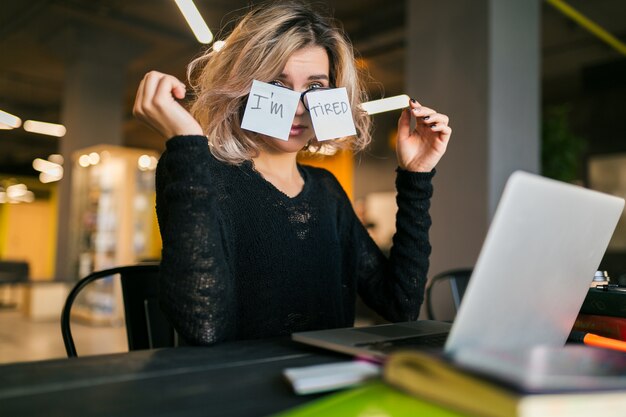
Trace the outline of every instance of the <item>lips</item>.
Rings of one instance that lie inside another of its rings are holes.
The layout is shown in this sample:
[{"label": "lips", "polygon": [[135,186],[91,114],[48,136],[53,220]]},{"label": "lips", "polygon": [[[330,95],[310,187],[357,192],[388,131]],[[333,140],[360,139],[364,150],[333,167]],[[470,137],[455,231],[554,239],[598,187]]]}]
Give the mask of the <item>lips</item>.
[{"label": "lips", "polygon": [[290,135],[292,136],[296,136],[302,134],[307,128],[306,126],[302,125],[292,125],[290,131]]}]

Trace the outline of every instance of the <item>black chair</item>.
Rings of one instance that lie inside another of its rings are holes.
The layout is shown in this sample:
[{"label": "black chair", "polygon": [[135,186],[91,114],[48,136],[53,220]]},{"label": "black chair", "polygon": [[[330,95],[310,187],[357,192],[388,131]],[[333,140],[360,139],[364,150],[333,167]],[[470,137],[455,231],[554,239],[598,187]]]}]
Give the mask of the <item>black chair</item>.
[{"label": "black chair", "polygon": [[135,265],[118,267],[94,272],[77,282],[67,297],[61,316],[61,330],[65,347],[68,357],[76,357],[77,353],[71,331],[70,322],[72,305],[80,292],[88,285],[94,281],[115,275],[119,275],[121,280],[125,319],[129,350],[147,349],[176,346],[178,337],[173,328],[159,306],[158,295],[158,289],[159,281],[158,277],[159,267],[158,263],[143,263]]},{"label": "black chair", "polygon": [[442,272],[434,276],[430,281],[426,289],[426,306],[428,318],[432,320],[436,320],[433,308],[432,301],[433,289],[441,285],[444,281],[448,282],[450,288],[450,292],[455,311],[458,311],[463,296],[465,292],[472,273],[472,268],[460,268]]}]

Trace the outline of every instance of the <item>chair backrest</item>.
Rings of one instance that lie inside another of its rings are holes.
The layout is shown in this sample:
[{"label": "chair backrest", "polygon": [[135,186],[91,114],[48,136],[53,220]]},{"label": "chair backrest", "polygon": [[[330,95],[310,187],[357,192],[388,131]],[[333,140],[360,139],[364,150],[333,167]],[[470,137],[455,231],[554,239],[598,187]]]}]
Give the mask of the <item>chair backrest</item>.
[{"label": "chair backrest", "polygon": [[147,349],[176,346],[176,333],[159,306],[158,295],[159,281],[158,277],[159,267],[158,263],[143,263],[141,264],[118,267],[94,272],[79,281],[68,295],[61,316],[61,330],[65,347],[68,357],[76,357],[77,353],[71,331],[71,311],[73,303],[80,292],[88,285],[94,281],[116,275],[120,275],[124,307],[125,319],[129,350]]},{"label": "chair backrest", "polygon": [[433,308],[432,300],[433,296],[433,289],[445,281],[449,284],[451,297],[456,313],[461,303],[461,301],[466,289],[473,270],[472,268],[460,268],[441,272],[434,276],[430,281],[426,289],[426,306],[428,318],[434,320],[436,319]]}]

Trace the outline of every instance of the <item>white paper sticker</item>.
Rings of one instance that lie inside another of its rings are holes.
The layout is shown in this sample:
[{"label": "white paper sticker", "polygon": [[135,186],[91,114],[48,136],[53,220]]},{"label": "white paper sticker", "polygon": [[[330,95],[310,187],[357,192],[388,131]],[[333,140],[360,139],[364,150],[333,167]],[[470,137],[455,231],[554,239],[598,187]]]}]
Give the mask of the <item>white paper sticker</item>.
[{"label": "white paper sticker", "polygon": [[314,91],[307,94],[308,105],[317,140],[321,141],[355,135],[356,131],[354,124],[346,88],[344,87],[326,90]]},{"label": "white paper sticker", "polygon": [[289,89],[262,82],[253,79],[252,87],[247,102],[241,126],[244,129],[270,136],[279,139],[286,141],[288,140],[291,128],[300,98],[300,94]]},{"label": "white paper sticker", "polygon": [[380,99],[371,101],[361,104],[361,108],[365,111],[370,115],[385,112],[401,109],[405,108],[409,106],[410,97],[407,95],[400,95],[396,96]]}]

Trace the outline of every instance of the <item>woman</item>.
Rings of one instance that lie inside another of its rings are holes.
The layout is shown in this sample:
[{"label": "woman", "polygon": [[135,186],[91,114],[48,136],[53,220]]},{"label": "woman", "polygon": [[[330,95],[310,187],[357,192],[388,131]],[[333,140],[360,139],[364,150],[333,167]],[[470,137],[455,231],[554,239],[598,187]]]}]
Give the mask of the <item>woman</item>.
[{"label": "woman", "polygon": [[[157,170],[157,213],[163,241],[161,289],[161,305],[182,337],[191,344],[209,344],[221,341],[287,335],[291,332],[353,325],[356,294],[386,319],[396,321],[416,319],[423,299],[430,249],[428,234],[430,219],[428,212],[435,166],[444,153],[451,133],[447,117],[412,100],[399,118],[397,144],[398,167],[396,184],[398,191],[397,231],[389,259],[382,254],[354,213],[350,201],[335,178],[325,170],[300,165],[296,162],[297,152],[319,150],[304,94],[295,114],[287,142],[241,129],[241,120],[253,79],[303,92],[318,88],[346,87],[358,135],[327,142],[323,146],[361,150],[370,142],[369,117],[358,108],[365,95],[355,64],[351,46],[337,26],[302,3],[269,3],[253,9],[237,25],[221,50],[209,52],[189,65],[196,97],[189,113],[176,101],[185,97],[185,85],[174,77],[156,72],[147,73],[139,87],[133,113],[169,139]],[[412,118],[417,122],[414,130],[410,128]]]}]

